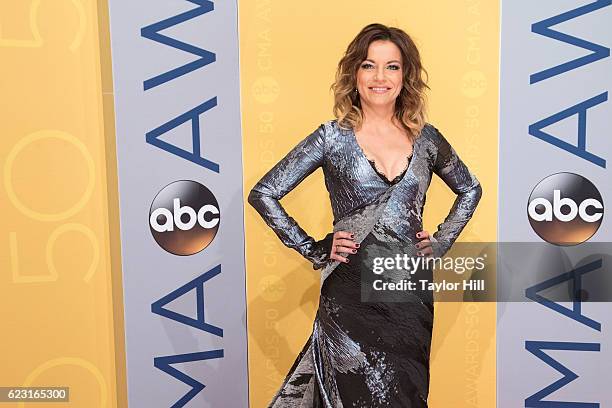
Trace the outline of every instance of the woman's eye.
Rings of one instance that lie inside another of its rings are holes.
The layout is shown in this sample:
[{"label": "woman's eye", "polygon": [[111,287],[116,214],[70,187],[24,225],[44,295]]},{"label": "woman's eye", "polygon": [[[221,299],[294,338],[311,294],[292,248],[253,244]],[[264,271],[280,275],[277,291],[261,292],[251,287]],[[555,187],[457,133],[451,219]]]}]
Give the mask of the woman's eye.
[{"label": "woman's eye", "polygon": [[398,70],[400,69],[399,65],[391,65],[387,67],[389,68],[388,69],[394,70]]},{"label": "woman's eye", "polygon": [[373,64],[369,63],[365,63],[360,66],[364,69],[369,69],[373,68]]}]

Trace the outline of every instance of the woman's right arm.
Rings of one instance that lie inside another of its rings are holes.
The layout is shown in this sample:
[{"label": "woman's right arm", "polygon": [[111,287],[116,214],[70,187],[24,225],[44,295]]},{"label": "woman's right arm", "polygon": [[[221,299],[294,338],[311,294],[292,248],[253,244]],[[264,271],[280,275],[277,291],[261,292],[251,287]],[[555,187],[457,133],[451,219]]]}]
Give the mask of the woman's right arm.
[{"label": "woman's right arm", "polygon": [[269,171],[261,179],[252,189],[248,196],[248,201],[257,211],[268,225],[286,246],[294,249],[307,259],[311,261],[315,269],[322,267],[329,258],[333,235],[329,233],[322,241],[316,241],[304,231],[280,204],[280,200],[323,163],[325,152],[325,125],[321,126],[297,145]]}]

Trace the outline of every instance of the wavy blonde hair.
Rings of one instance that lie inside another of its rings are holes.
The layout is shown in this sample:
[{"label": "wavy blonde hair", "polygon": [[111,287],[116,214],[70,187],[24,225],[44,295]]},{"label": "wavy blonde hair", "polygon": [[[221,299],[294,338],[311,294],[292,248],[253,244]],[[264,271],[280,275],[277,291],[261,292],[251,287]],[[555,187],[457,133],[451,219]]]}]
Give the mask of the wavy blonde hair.
[{"label": "wavy blonde hair", "polygon": [[340,127],[346,129],[360,129],[364,119],[359,94],[355,92],[357,71],[367,56],[369,46],[373,41],[384,40],[390,41],[398,47],[402,56],[403,80],[403,86],[396,100],[395,116],[398,121],[413,138],[417,136],[425,124],[426,118],[426,105],[427,73],[421,63],[420,53],[411,37],[401,29],[375,23],[364,27],[348,46],[344,55],[339,62],[334,82],[331,86],[334,96],[334,103],[333,112],[337,119]]}]

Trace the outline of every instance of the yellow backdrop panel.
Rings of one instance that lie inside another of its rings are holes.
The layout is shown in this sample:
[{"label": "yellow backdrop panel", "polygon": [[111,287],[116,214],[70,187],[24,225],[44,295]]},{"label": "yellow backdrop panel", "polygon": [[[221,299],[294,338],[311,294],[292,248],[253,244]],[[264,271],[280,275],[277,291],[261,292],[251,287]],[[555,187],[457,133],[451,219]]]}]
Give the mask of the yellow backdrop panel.
[{"label": "yellow backdrop panel", "polygon": [[[116,382],[124,382],[122,320],[119,260],[114,143],[111,90],[105,1],[56,0],[52,2],[33,0],[0,3],[0,88],[1,92],[0,151],[2,177],[0,191],[0,211],[2,215],[2,228],[0,232],[0,319],[4,324],[0,357],[0,383],[4,386],[70,386],[71,407],[117,407],[117,396],[124,403],[124,386],[117,387]],[[6,406],[57,406],[57,404],[22,404]]]},{"label": "yellow backdrop panel", "polygon": [[[481,182],[485,194],[475,215],[461,237],[463,241],[493,241],[496,237],[498,54],[499,14],[498,3],[473,0],[463,2],[390,0],[384,1],[315,1],[303,2],[255,0],[239,2],[245,185],[245,196],[259,178],[291,148],[323,122],[331,118],[332,97],[329,91],[337,63],[349,42],[366,23],[378,22],[403,28],[417,41],[430,77],[430,121],[443,132]],[[310,333],[318,301],[319,274],[296,253],[284,247],[253,210],[246,209],[247,275],[250,385],[251,407],[264,407],[272,397]],[[432,374],[429,400],[431,408],[488,407],[495,406],[495,303],[437,303],[432,358]],[[332,216],[325,188],[320,170],[306,180],[282,201],[287,210],[313,237],[322,238],[332,228]],[[448,212],[455,195],[435,177],[428,194],[424,227],[433,232]]]}]

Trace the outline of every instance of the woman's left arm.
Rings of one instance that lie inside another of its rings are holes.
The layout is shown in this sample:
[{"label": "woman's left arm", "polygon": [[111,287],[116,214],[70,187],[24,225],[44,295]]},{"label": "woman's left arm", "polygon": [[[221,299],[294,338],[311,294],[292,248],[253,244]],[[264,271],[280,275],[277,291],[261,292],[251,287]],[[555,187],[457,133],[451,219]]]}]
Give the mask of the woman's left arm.
[{"label": "woman's left arm", "polygon": [[438,242],[434,244],[434,256],[442,256],[448,251],[472,216],[482,195],[482,189],[478,180],[468,169],[458,156],[456,152],[441,133],[434,127],[434,142],[437,148],[437,155],[434,162],[433,170],[450,188],[457,196],[450,211],[443,223],[438,225],[438,230],[432,235]]}]

